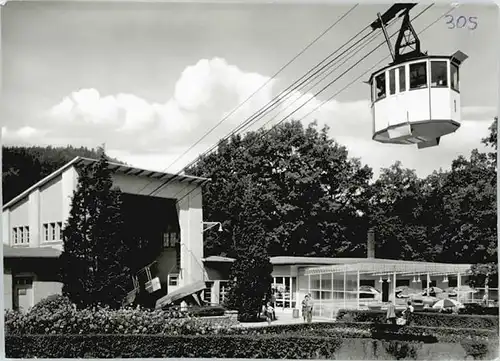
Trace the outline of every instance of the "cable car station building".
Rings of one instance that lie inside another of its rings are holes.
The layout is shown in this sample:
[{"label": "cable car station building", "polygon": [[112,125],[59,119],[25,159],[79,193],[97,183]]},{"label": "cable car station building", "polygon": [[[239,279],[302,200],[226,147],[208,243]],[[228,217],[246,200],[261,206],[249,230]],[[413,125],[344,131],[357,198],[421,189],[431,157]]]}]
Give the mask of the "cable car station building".
[{"label": "cable car station building", "polygon": [[[205,272],[203,265],[203,227],[201,186],[209,179],[180,175],[175,175],[109,162],[114,184],[122,191],[122,211],[125,227],[136,236],[155,244],[158,256],[154,263],[154,275],[147,266],[135,279],[158,297],[204,280]],[[63,247],[62,229],[70,213],[72,196],[77,187],[79,173],[82,166],[87,166],[97,160],[77,157],[17,196],[3,206],[2,218],[4,263],[4,300],[6,308],[27,310],[40,300],[52,294],[59,294],[62,289],[58,273],[59,256]],[[130,290],[139,285],[131,281]]]},{"label": "cable car station building", "polygon": [[[202,301],[213,304],[222,304],[227,294],[230,267],[234,259],[218,256],[203,257],[203,223],[201,186],[209,179],[185,176],[177,176],[113,163],[109,163],[114,183],[122,190],[123,215],[130,232],[137,232],[157,245],[158,257],[131,280],[129,297],[132,302],[138,289],[145,288],[161,306],[174,303],[181,298],[196,295]],[[286,312],[299,309],[304,296],[310,292],[315,302],[315,316],[332,317],[339,308],[363,308],[374,302],[394,299],[395,287],[406,286],[420,290],[433,286],[444,288],[463,285],[470,266],[389,260],[375,258],[374,236],[369,234],[367,258],[292,257],[283,256],[271,257],[273,282],[272,287],[277,309]],[[62,228],[69,215],[72,195],[77,186],[80,167],[96,161],[78,157],[3,205],[4,299],[6,308],[26,310],[45,297],[61,293],[62,286],[58,274],[60,253],[63,247]],[[365,286],[380,290],[377,295],[360,292]],[[163,188],[164,180],[170,180]]]}]

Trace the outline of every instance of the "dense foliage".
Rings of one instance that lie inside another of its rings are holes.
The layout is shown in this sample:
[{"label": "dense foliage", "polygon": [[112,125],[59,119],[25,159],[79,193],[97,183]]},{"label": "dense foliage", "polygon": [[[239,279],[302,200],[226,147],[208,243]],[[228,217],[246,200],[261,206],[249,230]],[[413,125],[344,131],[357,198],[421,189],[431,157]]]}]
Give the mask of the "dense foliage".
[{"label": "dense foliage", "polygon": [[[412,324],[416,326],[455,328],[483,329],[498,330],[499,324],[499,320],[498,316],[484,315],[462,315],[446,314],[430,312],[415,312],[412,319]],[[337,320],[349,322],[371,322],[379,324],[386,324],[386,312],[375,310],[339,310],[337,316]]]},{"label": "dense foliage", "polygon": [[252,330],[247,333],[237,331],[231,334],[183,335],[149,335],[145,334],[125,335],[94,334],[90,335],[6,335],[6,354],[11,358],[47,357],[54,358],[70,358],[83,357],[102,358],[155,357],[240,358],[299,359],[342,359],[348,355],[352,355],[353,350],[358,350],[355,354],[361,359],[434,359],[436,351],[440,354],[446,353],[449,358],[462,359],[469,355],[479,359],[494,359],[498,353],[498,337],[484,337],[464,339],[451,343],[454,338],[451,332],[440,342],[427,331],[415,329],[402,331],[373,332],[361,329],[355,324],[340,328],[333,325],[306,325],[302,324],[289,327],[297,329],[300,325],[301,330],[285,332],[265,332],[268,328]]},{"label": "dense foliage", "polygon": [[[263,191],[255,201],[262,204],[269,237],[268,251],[271,256],[284,255],[332,257],[339,256],[362,257],[366,255],[366,231],[372,226],[376,233],[376,256],[382,258],[496,265],[497,261],[496,190],[496,172],[497,120],[490,126],[490,133],[482,142],[490,151],[473,150],[469,158],[460,155],[446,172],[441,170],[421,179],[414,170],[404,168],[400,161],[382,171],[379,178],[370,184],[372,170],[348,156],[347,150],[328,137],[328,129],[317,130],[314,124],[305,128],[298,122],[283,123],[267,133],[261,130],[221,142],[216,152],[206,156],[187,172],[193,174],[213,178],[204,188],[204,213],[209,220],[223,221],[224,234],[206,234],[206,255],[219,254],[237,257],[241,254],[235,245],[244,241],[235,235],[234,228],[240,225],[241,200],[233,195],[241,193],[242,179],[248,178]],[[489,278],[492,288],[498,282],[494,269]]]},{"label": "dense foliage", "polygon": [[73,196],[70,214],[63,231],[63,251],[60,257],[62,272],[63,294],[68,296],[78,307],[86,307],[100,304],[112,307],[119,307],[129,290],[127,288],[131,275],[127,262],[130,258],[130,254],[134,251],[129,242],[125,242],[126,236],[124,232],[121,211],[120,190],[114,188],[113,183],[106,156],[103,151],[98,161],[80,169],[78,186]]},{"label": "dense foliage", "polygon": [[268,221],[263,211],[265,200],[261,199],[262,189],[248,178],[240,181],[238,190],[232,197],[240,207],[238,214],[238,223],[233,227],[235,246],[239,255],[231,267],[229,276],[230,284],[227,307],[238,311],[238,317],[240,321],[254,321],[259,319],[259,314],[263,305],[263,300],[270,300],[272,278],[271,274],[273,269],[267,252],[269,240],[268,231]]},{"label": "dense foliage", "polygon": [[[3,147],[2,149],[2,179],[3,201],[6,203],[19,194],[34,184],[55,171],[71,160],[78,156],[96,159],[100,156],[97,149],[89,149],[84,147],[76,148],[71,146],[63,147]],[[113,158],[112,162],[121,162]]]},{"label": "dense foliage", "polygon": [[97,333],[104,334],[166,334],[175,335],[216,333],[221,326],[228,327],[235,323],[230,318],[223,318],[216,322],[207,321],[201,316],[213,315],[213,311],[201,309],[196,309],[191,312],[186,312],[175,310],[153,310],[138,308],[124,308],[116,310],[106,307],[93,307],[78,309],[66,296],[52,296],[51,298],[42,301],[25,314],[15,311],[7,311],[5,317],[5,329],[7,334],[12,335],[41,334],[93,334]]},{"label": "dense foliage", "polygon": [[256,201],[261,204],[269,237],[268,251],[271,256],[298,255],[321,256],[364,254],[365,231],[358,211],[372,173],[368,167],[362,167],[358,160],[348,158],[347,149],[328,138],[328,128],[318,130],[314,123],[306,128],[298,120],[276,126],[270,131],[262,130],[251,132],[243,137],[238,135],[219,144],[218,151],[203,158],[186,173],[209,177],[213,180],[204,187],[204,214],[207,219],[223,222],[223,234],[206,234],[206,254],[236,256],[240,254],[235,245],[242,242],[235,235],[234,228],[239,227],[241,220],[239,213],[241,204],[234,194],[241,194],[242,179],[249,179],[251,184],[257,184],[261,193]]}]

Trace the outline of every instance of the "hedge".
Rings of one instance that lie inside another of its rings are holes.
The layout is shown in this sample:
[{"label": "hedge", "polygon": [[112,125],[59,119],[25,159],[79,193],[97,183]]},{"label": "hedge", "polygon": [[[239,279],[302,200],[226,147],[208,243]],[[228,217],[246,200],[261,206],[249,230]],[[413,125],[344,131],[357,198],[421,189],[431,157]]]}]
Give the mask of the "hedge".
[{"label": "hedge", "polygon": [[193,307],[189,308],[187,312],[189,316],[194,317],[204,317],[223,316],[225,313],[225,308],[221,306],[203,306],[201,307]]},{"label": "hedge", "polygon": [[486,307],[479,304],[474,303],[470,303],[468,304],[464,304],[465,308],[459,309],[459,314],[481,315],[493,315],[498,316],[499,314],[499,307]]},{"label": "hedge", "polygon": [[[384,348],[388,354],[400,359],[407,358],[415,359],[420,350],[427,348],[427,354],[432,355],[436,347],[422,343],[402,341],[380,341],[376,340],[344,338],[339,334],[335,337],[315,336],[275,335],[216,335],[194,336],[190,335],[176,336],[146,335],[45,335],[7,336],[5,340],[7,358],[151,358],[183,357],[210,358],[246,358],[293,359],[334,359],[339,357],[339,351],[349,352],[350,348],[362,346],[366,356],[370,356],[370,351],[387,360],[387,355],[380,354],[376,349]],[[465,341],[460,343],[467,354],[479,358],[498,355],[498,343]],[[460,352],[457,347],[453,347],[454,351]]]},{"label": "hedge", "polygon": [[219,332],[227,333],[247,335],[275,334],[279,335],[288,334],[311,335],[316,336],[336,336],[340,334],[346,337],[367,338],[393,340],[410,340],[429,343],[434,342],[451,342],[455,343],[460,342],[465,339],[472,340],[493,340],[498,339],[498,331],[489,329],[466,329],[419,326],[397,326],[386,324],[376,324],[367,322],[363,323],[359,322],[324,322],[326,323],[302,324],[278,325],[273,325],[263,328],[235,328],[229,330],[225,329]]},{"label": "hedge", "polygon": [[[446,314],[430,312],[414,312],[412,320],[412,325],[419,326],[438,327],[482,329],[499,329],[499,317],[488,315],[466,315]],[[386,312],[378,310],[339,310],[337,316],[337,320],[352,322],[369,322],[382,324],[386,322]]]},{"label": "hedge", "polygon": [[191,317],[187,314],[182,317],[172,312],[157,310],[131,309],[133,308],[114,310],[100,308],[77,310],[72,307],[62,307],[58,308],[36,308],[25,314],[9,310],[5,314],[5,326],[6,334],[12,335],[35,334],[94,334],[98,332],[108,334],[170,334],[174,335],[187,334],[203,334],[213,332],[218,329],[232,326],[235,321],[228,318],[222,318],[218,320],[212,320],[201,317]]},{"label": "hedge", "polygon": [[342,343],[342,338],[333,339],[326,337],[274,336],[224,335],[196,336],[119,335],[31,335],[29,336],[7,336],[5,341],[6,345],[6,354],[8,358],[74,358],[87,357],[96,358],[160,358],[171,357],[224,358],[271,358],[306,359],[322,357],[333,358],[334,353]]}]

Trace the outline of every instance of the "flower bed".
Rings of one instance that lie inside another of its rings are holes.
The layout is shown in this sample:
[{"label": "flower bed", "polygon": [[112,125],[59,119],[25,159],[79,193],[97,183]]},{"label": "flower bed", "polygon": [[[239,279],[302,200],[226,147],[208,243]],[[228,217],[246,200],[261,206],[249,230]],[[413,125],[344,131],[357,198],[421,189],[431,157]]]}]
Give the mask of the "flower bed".
[{"label": "flower bed", "polygon": [[[499,329],[499,316],[483,315],[461,315],[434,313],[429,313],[422,311],[414,313],[412,321],[412,324],[418,326],[438,327],[461,328],[488,329]],[[337,320],[349,322],[359,322],[386,323],[386,311],[368,310],[339,310],[337,316]]]},{"label": "flower bed", "polygon": [[102,307],[78,310],[65,297],[59,296],[42,301],[34,307],[26,314],[10,311],[5,312],[5,329],[7,334],[12,335],[35,334],[93,334],[97,333],[108,334],[170,334],[174,335],[195,334],[205,334],[234,325],[236,321],[231,316],[205,317],[193,317],[188,313],[175,310],[150,310],[135,308],[127,308],[116,310]]}]

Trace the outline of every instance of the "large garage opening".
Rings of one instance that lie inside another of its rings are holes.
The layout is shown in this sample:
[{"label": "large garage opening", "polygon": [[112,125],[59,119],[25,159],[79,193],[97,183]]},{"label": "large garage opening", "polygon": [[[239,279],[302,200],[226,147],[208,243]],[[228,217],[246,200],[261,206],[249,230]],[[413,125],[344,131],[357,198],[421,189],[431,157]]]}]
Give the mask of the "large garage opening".
[{"label": "large garage opening", "polygon": [[[131,255],[132,272],[136,275],[140,292],[141,304],[147,307],[154,303],[156,299],[176,289],[180,267],[180,230],[178,214],[175,199],[169,199],[157,197],[122,193],[122,210],[125,232],[128,241],[139,245],[141,251]],[[156,276],[160,279],[161,289],[151,292],[145,291],[145,284]]]}]

